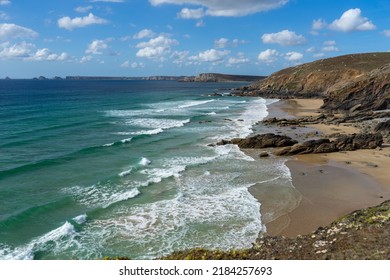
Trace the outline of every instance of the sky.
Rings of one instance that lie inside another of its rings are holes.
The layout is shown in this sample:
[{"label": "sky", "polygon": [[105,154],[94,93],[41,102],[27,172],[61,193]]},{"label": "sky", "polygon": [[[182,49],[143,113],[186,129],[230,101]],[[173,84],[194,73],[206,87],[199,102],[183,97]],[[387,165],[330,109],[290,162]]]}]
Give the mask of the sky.
[{"label": "sky", "polygon": [[208,0],[16,0],[0,0],[0,78],[30,78],[43,75],[47,77],[75,75],[106,76],[195,75],[206,72],[214,72],[230,74],[267,75],[284,68],[320,59],[353,53],[380,52],[390,51],[390,1],[385,0]]}]

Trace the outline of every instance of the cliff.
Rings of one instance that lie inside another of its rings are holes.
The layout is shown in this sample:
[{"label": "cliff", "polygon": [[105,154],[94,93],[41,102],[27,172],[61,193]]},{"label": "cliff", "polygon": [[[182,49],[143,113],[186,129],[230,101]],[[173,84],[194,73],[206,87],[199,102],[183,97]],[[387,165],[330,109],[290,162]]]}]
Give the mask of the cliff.
[{"label": "cliff", "polygon": [[351,110],[354,106],[359,105],[360,109],[368,110],[389,109],[389,84],[390,52],[382,53],[351,54],[327,59],[323,59],[313,62],[281,70],[275,73],[263,80],[256,82],[249,86],[240,89],[234,94],[249,96],[260,96],[272,98],[300,98],[321,97],[325,99],[323,108],[333,110]]},{"label": "cliff", "polygon": [[252,82],[260,80],[266,78],[263,76],[239,75],[221,74],[217,73],[202,73],[195,77],[186,77],[179,81],[188,82]]}]

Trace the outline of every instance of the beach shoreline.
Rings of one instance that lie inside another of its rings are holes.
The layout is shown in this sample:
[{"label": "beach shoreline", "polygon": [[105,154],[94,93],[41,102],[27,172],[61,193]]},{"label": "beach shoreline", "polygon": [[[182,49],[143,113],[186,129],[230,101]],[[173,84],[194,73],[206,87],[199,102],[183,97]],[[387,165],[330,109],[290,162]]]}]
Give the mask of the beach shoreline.
[{"label": "beach shoreline", "polygon": [[[390,166],[390,148],[387,144],[381,149],[331,153],[302,155],[291,157],[286,157],[286,165],[290,170],[292,183],[296,192],[291,199],[291,203],[287,203],[281,208],[276,208],[277,198],[269,201],[269,196],[265,199],[259,185],[252,186],[249,191],[261,204],[261,215],[266,228],[266,234],[272,236],[294,237],[311,233],[320,227],[326,226],[341,217],[353,211],[377,205],[390,199],[390,176],[386,170],[386,166]],[[320,114],[321,99],[290,99],[279,101],[270,105],[268,118],[284,118],[288,119],[300,117],[316,116]],[[294,126],[276,127],[269,127],[267,132],[276,131],[276,133],[289,136],[299,141],[307,140],[311,135],[320,136],[335,133],[350,134],[359,132],[359,128],[351,124],[329,125],[319,124],[298,127]]]}]

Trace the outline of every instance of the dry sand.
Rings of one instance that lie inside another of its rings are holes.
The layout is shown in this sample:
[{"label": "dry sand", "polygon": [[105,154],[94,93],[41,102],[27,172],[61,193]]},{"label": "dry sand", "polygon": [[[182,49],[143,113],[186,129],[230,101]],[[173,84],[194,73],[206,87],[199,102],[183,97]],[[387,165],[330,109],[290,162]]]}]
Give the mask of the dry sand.
[{"label": "dry sand", "polygon": [[[292,158],[286,163],[292,173],[292,182],[298,194],[300,198],[294,207],[286,208],[284,213],[279,213],[278,218],[271,220],[265,220],[268,235],[283,235],[289,237],[294,237],[300,234],[308,234],[321,226],[325,226],[342,216],[356,210],[376,205],[390,198],[390,147],[386,146],[381,150],[361,150],[352,152],[308,155],[302,155]],[[314,115],[319,113],[319,108],[322,104],[322,100],[302,100],[284,100],[274,104],[269,109],[270,113],[269,117],[293,117]],[[311,129],[327,135],[334,133],[357,133],[357,129],[349,124],[341,124],[340,126],[310,125]],[[251,193],[262,203],[262,215],[267,217],[267,211],[271,211],[272,205],[265,203],[256,191],[256,186],[251,189]],[[303,133],[307,133],[307,127]],[[301,133],[297,130],[296,134]]]}]

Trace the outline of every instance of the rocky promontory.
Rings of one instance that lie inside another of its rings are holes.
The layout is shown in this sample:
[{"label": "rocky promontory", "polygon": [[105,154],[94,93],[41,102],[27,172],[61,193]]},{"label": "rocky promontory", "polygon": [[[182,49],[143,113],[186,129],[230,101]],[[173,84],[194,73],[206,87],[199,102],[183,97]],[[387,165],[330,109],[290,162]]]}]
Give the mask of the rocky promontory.
[{"label": "rocky promontory", "polygon": [[327,59],[323,59],[278,71],[267,78],[260,81],[256,82],[249,86],[238,89],[234,94],[245,96],[259,96],[267,98],[324,98],[324,109],[337,111],[344,110],[379,110],[390,109],[390,52],[382,53],[351,54]]}]

